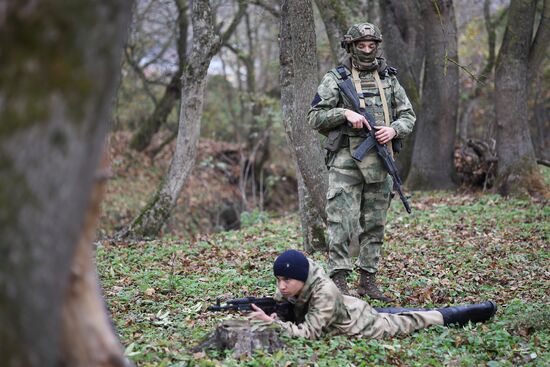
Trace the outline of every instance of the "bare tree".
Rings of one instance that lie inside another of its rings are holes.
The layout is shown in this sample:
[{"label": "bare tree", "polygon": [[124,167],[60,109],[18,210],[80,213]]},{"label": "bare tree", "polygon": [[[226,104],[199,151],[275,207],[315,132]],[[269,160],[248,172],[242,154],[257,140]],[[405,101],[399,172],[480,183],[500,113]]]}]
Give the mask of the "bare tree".
[{"label": "bare tree", "polygon": [[421,109],[422,117],[418,122],[416,128],[416,136],[410,172],[407,179],[407,185],[412,189],[443,189],[453,187],[454,166],[453,159],[458,108],[458,63],[456,24],[452,0],[439,0],[435,1],[420,1],[424,29],[426,62],[425,66]]},{"label": "bare tree", "polygon": [[542,55],[547,47],[548,41],[544,42],[539,36],[545,33],[547,24],[541,22],[536,35],[532,41],[536,2],[531,0],[512,0],[509,11],[507,26],[496,64],[495,79],[495,106],[497,123],[496,127],[498,166],[496,187],[502,195],[522,195],[526,194],[537,195],[547,195],[547,191],[537,166],[535,155],[527,124],[528,111],[527,107],[528,89],[527,91],[530,58],[535,64],[540,51],[538,47],[542,47]]},{"label": "bare tree", "polygon": [[3,366],[122,366],[127,363],[108,316],[100,293],[93,257],[92,239],[97,218],[99,186],[91,198],[94,177],[108,128],[110,108],[118,78],[122,50],[131,13],[130,3],[126,1],[81,1],[75,4],[64,1],[9,1],[3,2],[0,12],[0,41],[2,45],[0,99],[0,200],[0,351]]},{"label": "bare tree", "polygon": [[302,223],[306,250],[315,247],[324,247],[324,233],[319,215],[325,217],[325,198],[328,182],[328,175],[322,158],[323,154],[316,133],[307,125],[307,115],[310,101],[316,90],[318,82],[317,77],[315,35],[312,5],[310,0],[299,1],[282,0],[281,11],[280,50],[281,78],[281,100],[285,129],[290,146],[296,161],[299,180],[306,187],[300,187],[299,193]]},{"label": "bare tree", "polygon": [[[257,202],[258,192],[264,183],[259,179],[263,177],[263,168],[270,156],[269,145],[272,121],[270,117],[263,119],[264,109],[265,92],[258,84],[259,78],[257,74],[264,75],[264,70],[256,72],[260,54],[263,46],[259,39],[259,30],[262,26],[261,22],[263,16],[256,19],[254,12],[247,12],[244,17],[245,21],[241,24],[244,40],[237,34],[232,38],[232,42],[228,41],[224,42],[225,49],[229,50],[236,59],[237,68],[235,72],[238,76],[239,118],[235,118],[233,122],[236,139],[239,143],[244,143],[245,147],[241,152],[240,162],[241,172],[239,185],[243,203],[243,208],[247,210],[262,204]],[[241,82],[241,63],[244,67],[245,82]],[[252,194],[249,201],[247,195],[248,190]],[[233,95],[228,97],[232,99]]]},{"label": "bare tree", "polygon": [[[140,125],[130,141],[130,147],[139,151],[146,149],[149,145],[153,136],[166,121],[174,106],[180,98],[180,79],[187,62],[186,58],[189,20],[188,19],[188,9],[187,0],[173,0],[177,10],[177,29],[176,33],[177,69],[171,75],[160,100],[155,102],[155,106],[153,111]],[[143,75],[143,70],[127,51],[127,59],[134,67],[138,75]],[[151,83],[143,77],[144,81],[144,87]]]},{"label": "bare tree", "polygon": [[220,49],[224,38],[231,34],[245,13],[246,5],[245,1],[239,1],[239,7],[231,23],[221,36],[215,33],[212,10],[208,0],[194,0],[191,14],[193,34],[191,51],[181,79],[181,100],[179,126],[175,151],[167,174],[155,193],[149,200],[145,207],[129,226],[120,231],[118,236],[137,238],[148,237],[157,235],[173,210],[183,186],[194,166],[197,150],[197,145],[200,131],[206,74],[212,58]]}]

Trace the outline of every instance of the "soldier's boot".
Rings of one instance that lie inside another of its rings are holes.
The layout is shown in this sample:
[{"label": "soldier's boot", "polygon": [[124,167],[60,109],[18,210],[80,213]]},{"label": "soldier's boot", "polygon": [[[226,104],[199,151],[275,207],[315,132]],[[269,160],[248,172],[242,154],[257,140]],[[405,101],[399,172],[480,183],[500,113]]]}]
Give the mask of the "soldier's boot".
[{"label": "soldier's boot", "polygon": [[497,305],[492,301],[488,301],[478,304],[446,307],[437,309],[443,316],[444,325],[456,324],[460,326],[464,326],[469,322],[475,323],[480,322],[484,322],[493,317],[497,310]]},{"label": "soldier's boot", "polygon": [[384,295],[379,289],[376,283],[376,273],[371,273],[364,270],[360,269],[360,278],[358,287],[357,292],[361,297],[365,295],[372,299],[380,300],[384,302],[393,302],[393,299]]},{"label": "soldier's boot", "polygon": [[340,270],[336,272],[331,276],[332,280],[341,292],[342,294],[346,295],[350,295],[350,293],[347,282],[347,277],[349,273],[349,272],[344,270]]}]

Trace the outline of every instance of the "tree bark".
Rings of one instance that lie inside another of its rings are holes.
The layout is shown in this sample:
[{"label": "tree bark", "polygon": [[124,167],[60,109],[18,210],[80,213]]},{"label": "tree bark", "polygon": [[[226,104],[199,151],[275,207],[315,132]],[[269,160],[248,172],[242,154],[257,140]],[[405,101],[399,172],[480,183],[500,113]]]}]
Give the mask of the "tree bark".
[{"label": "tree bark", "polygon": [[533,41],[529,51],[528,68],[528,82],[530,84],[542,74],[542,70],[541,65],[545,59],[548,60],[548,52],[550,41],[550,27],[549,23],[550,19],[550,5],[548,0],[543,0],[541,18]]},{"label": "tree bark", "polygon": [[[321,216],[326,219],[325,211],[326,193],[328,185],[328,174],[323,160],[324,154],[315,131],[311,129],[307,123],[307,112],[318,85],[317,72],[315,34],[311,1],[307,0],[297,2],[283,0],[281,10],[281,25],[280,40],[281,90],[283,110],[289,113],[288,119],[283,112],[283,120],[285,124],[285,129],[299,169],[305,184]],[[285,110],[285,104],[291,107]],[[291,93],[285,98],[284,93]]]},{"label": "tree bark", "polygon": [[232,33],[245,12],[246,3],[240,1],[238,12],[222,37],[215,34],[211,8],[208,0],[197,0],[193,2],[192,13],[193,38],[192,43],[192,49],[182,76],[181,102],[178,134],[176,140],[176,148],[167,174],[157,190],[145,207],[129,226],[118,233],[118,237],[142,238],[155,236],[161,231],[162,227],[169,217],[176,203],[182,188],[194,167],[200,130],[200,124],[202,116],[206,74],[211,60],[221,47],[223,38]]},{"label": "tree bark", "polygon": [[542,5],[541,18],[537,30],[529,55],[528,79],[529,91],[528,101],[529,105],[533,106],[529,124],[531,137],[537,159],[550,159],[550,138],[549,134],[545,133],[550,127],[550,120],[547,116],[547,102],[549,98],[546,95],[544,85],[545,78],[543,76],[542,72],[544,68],[542,64],[544,60],[548,60],[548,49],[550,42],[550,27],[548,23],[550,18],[550,5],[548,0],[544,0]]},{"label": "tree bark", "polygon": [[[88,341],[89,334],[81,329],[69,341],[61,336],[68,320],[76,321],[63,307],[73,305],[74,298],[66,298],[76,251],[86,246],[90,252],[89,231],[81,234],[94,180],[94,175],[108,128],[110,110],[120,66],[121,52],[125,39],[131,11],[129,1],[81,1],[77,4],[63,1],[4,2],[0,19],[0,40],[3,52],[0,62],[0,242],[0,353],[4,366],[60,366],[67,357],[66,352],[83,340],[87,351],[94,347],[87,342],[96,341],[107,348],[100,355],[108,357],[101,366],[120,366],[124,364],[123,352],[112,329],[106,326],[108,318],[104,307],[93,308],[92,314],[80,314],[83,323],[98,319],[102,324]],[[98,304],[103,304],[99,292],[85,294],[87,298]],[[87,275],[95,273],[90,256],[86,256]]]},{"label": "tree bark", "polygon": [[413,151],[411,170],[407,179],[407,186],[412,189],[428,190],[433,189],[446,189],[454,187],[454,181],[455,172],[453,160],[458,108],[458,66],[454,63],[458,63],[456,23],[452,0],[439,0],[437,1],[421,1],[421,8],[426,46],[426,59],[421,108],[422,118],[418,120],[416,131],[416,139]]},{"label": "tree bark", "polygon": [[[326,247],[323,225],[323,221],[326,216],[324,209],[328,179],[322,156],[322,151],[315,133],[307,124],[307,112],[309,108],[309,102],[304,99],[309,98],[315,93],[317,81],[316,76],[315,36],[313,25],[311,2],[305,1],[297,4],[284,0],[281,7],[280,52],[281,78],[281,104],[283,120],[288,143],[295,161],[298,181],[299,204],[302,227],[304,249],[309,252]],[[298,33],[311,32],[308,36],[299,37]],[[306,54],[300,54],[300,47],[304,53],[304,48],[309,48]],[[299,24],[308,29],[298,29]],[[305,66],[313,61],[313,65]]]},{"label": "tree bark", "polygon": [[495,76],[495,98],[497,146],[498,164],[496,188],[503,195],[547,195],[547,191],[537,166],[526,117],[528,116],[527,101],[528,69],[531,40],[535,14],[535,2],[526,0],[512,0],[509,11],[508,22],[497,61]]},{"label": "tree bark", "polygon": [[97,226],[100,213],[100,205],[105,189],[105,183],[110,174],[108,164],[107,150],[104,150],[100,168],[96,173],[96,182],[92,191],[90,202],[84,221],[83,231],[77,244],[70,269],[69,283],[65,293],[65,300],[62,313],[61,357],[61,366],[130,366],[129,362],[123,355],[120,344],[113,329],[111,321],[105,311],[105,307],[94,260],[94,253],[92,244]]},{"label": "tree bark", "polygon": [[[406,91],[419,121],[423,119],[421,107],[421,91],[422,87],[421,74],[425,58],[425,51],[423,25],[422,18],[420,13],[418,1],[379,0],[381,12],[381,29],[384,39],[382,45],[389,65],[397,68],[399,81]],[[405,138],[403,149],[396,158],[400,175],[405,180],[409,174],[416,133],[416,128],[410,135]]]},{"label": "tree bark", "polygon": [[328,244],[325,237],[325,225],[305,185],[302,177],[298,169],[296,171],[297,177],[299,200],[299,208],[301,224],[302,228],[303,246],[305,252],[312,254],[318,251],[324,252],[328,252]]},{"label": "tree bark", "polygon": [[181,77],[187,61],[186,56],[188,32],[187,3],[183,0],[175,0],[174,2],[178,10],[178,31],[177,44],[178,68],[172,76],[169,83],[165,89],[162,98],[155,106],[153,113],[145,119],[133,136],[130,142],[130,147],[138,151],[142,151],[148,147],[154,135],[166,121],[174,106],[181,96],[181,89],[180,87]]}]

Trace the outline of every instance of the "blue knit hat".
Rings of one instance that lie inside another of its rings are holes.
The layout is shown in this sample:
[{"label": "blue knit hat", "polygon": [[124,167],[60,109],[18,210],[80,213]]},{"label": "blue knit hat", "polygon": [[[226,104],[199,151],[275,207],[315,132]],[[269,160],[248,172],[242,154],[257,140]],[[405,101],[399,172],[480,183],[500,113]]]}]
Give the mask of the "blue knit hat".
[{"label": "blue knit hat", "polygon": [[274,263],[273,267],[273,271],[275,276],[281,276],[302,281],[304,282],[307,280],[309,269],[309,262],[304,254],[296,250],[287,250],[277,257]]}]

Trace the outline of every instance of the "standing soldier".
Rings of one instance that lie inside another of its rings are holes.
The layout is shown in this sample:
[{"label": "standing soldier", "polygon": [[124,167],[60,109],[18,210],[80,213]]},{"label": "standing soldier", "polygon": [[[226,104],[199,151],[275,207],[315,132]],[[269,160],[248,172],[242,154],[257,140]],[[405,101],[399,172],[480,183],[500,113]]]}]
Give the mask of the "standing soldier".
[{"label": "standing soldier", "polygon": [[349,294],[347,277],[353,268],[348,249],[351,234],[359,228],[360,253],[356,264],[360,272],[358,294],[387,302],[393,301],[379,290],[376,280],[392,186],[392,180],[377,155],[376,149],[372,149],[361,162],[355,161],[351,154],[365,138],[365,129],[372,130],[364,116],[354,111],[352,105],[338,87],[338,83],[347,78],[352,78],[362,108],[373,115],[376,121],[375,139],[381,144],[393,145],[393,151],[397,151],[399,140],[411,132],[416,118],[408,97],[396,78],[396,69],[387,66],[383,57],[377,57],[382,36],[378,28],[370,23],[354,24],[345,35],[342,45],[348,53],[341,66],[326,73],[319,86],[308,115],[309,124],[328,138],[325,144],[329,174],[329,185],[326,208],[328,223],[329,255],[328,265],[331,278],[344,294]]}]

